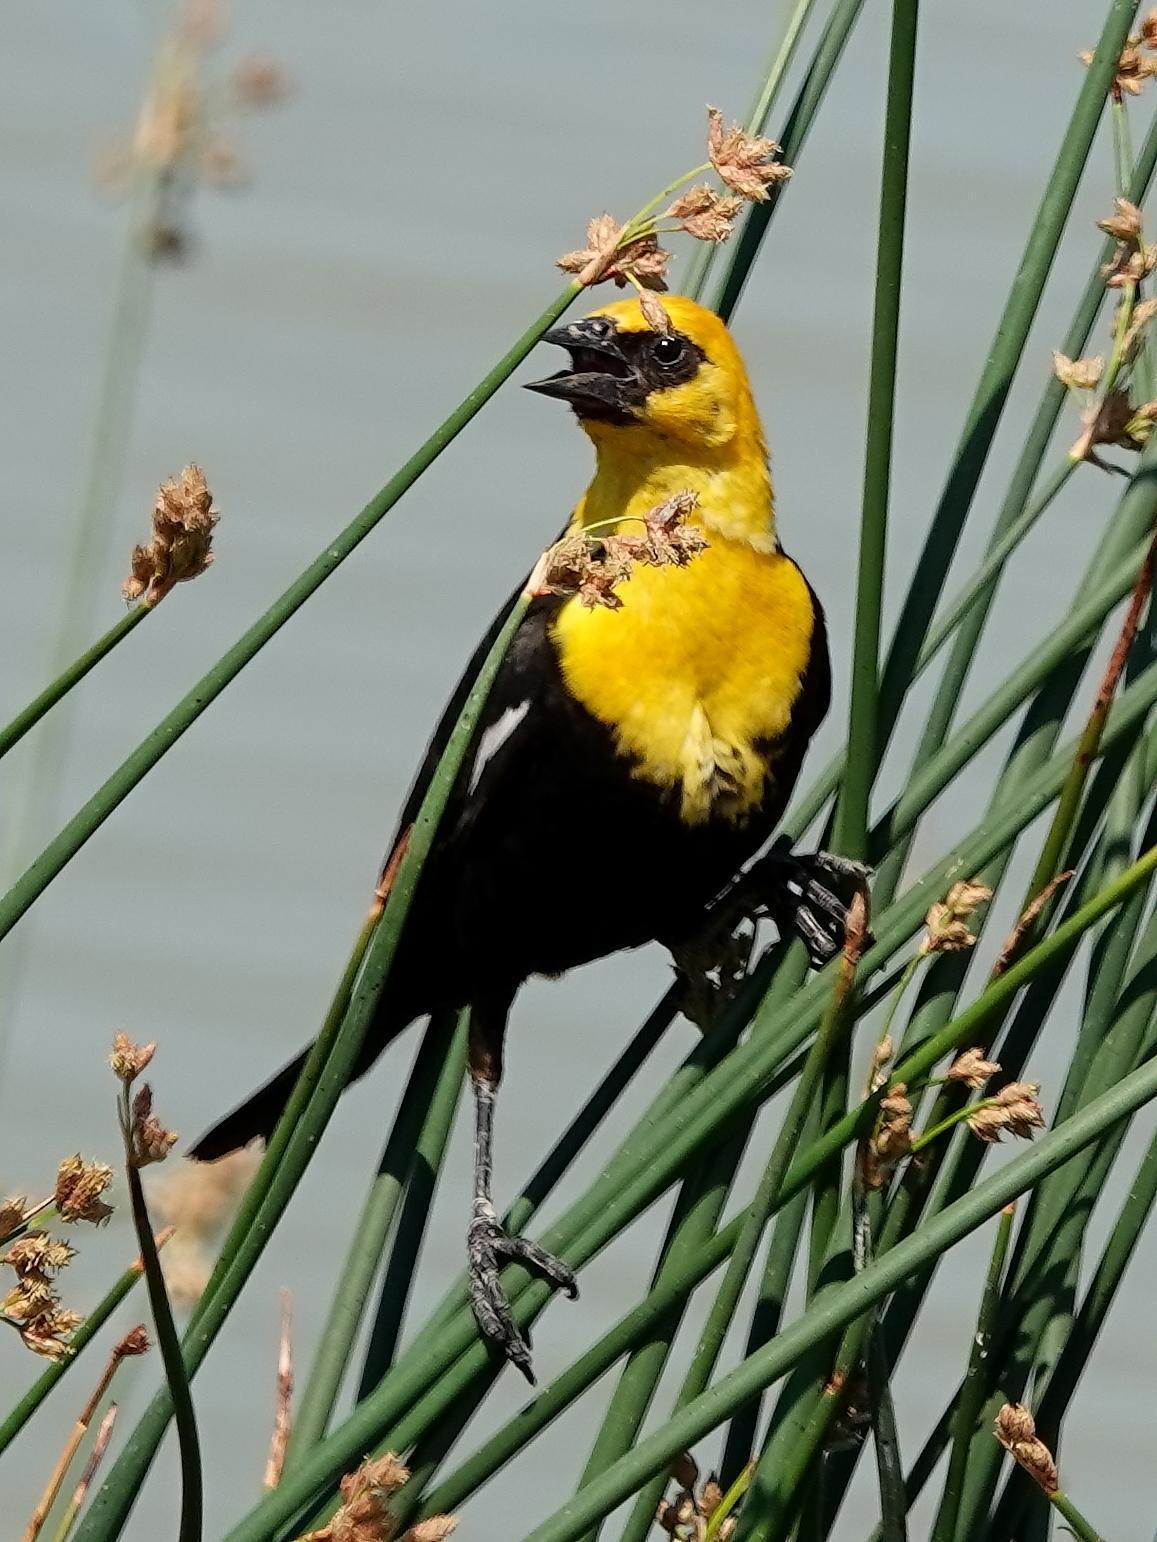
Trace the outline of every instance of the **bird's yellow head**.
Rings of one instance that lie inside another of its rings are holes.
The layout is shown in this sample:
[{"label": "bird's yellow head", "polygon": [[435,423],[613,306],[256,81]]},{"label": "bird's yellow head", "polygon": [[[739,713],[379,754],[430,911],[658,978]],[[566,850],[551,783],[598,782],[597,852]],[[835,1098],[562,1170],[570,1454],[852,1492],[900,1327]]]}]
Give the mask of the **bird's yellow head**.
[{"label": "bird's yellow head", "polygon": [[582,522],[592,523],[636,515],[679,490],[692,490],[701,501],[697,517],[708,529],[769,549],[775,542],[771,487],[764,440],[743,360],[722,320],[686,297],[663,295],[661,302],[669,323],[663,331],[651,326],[638,299],[611,304],[580,320],[555,327],[544,339],[570,351],[570,367],[528,388],[570,403],[597,450],[598,472],[575,516]]},{"label": "bird's yellow head", "polygon": [[531,383],[530,389],[568,401],[596,445],[627,430],[633,440],[659,439],[698,451],[717,451],[739,440],[760,439],[760,429],[743,361],[724,323],[712,312],[682,296],[664,296],[660,302],[671,323],[665,332],[652,328],[637,298],[611,304],[578,321],[560,325],[544,338],[570,350],[571,367],[545,380]]}]

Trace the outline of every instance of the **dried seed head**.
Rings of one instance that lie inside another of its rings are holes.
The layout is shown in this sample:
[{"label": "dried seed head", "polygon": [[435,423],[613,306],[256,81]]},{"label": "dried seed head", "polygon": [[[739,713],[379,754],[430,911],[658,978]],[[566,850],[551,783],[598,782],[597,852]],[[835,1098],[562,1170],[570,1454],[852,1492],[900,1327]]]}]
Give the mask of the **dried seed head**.
[{"label": "dried seed head", "polygon": [[132,1166],[138,1169],[164,1160],[172,1146],[176,1143],[178,1136],[176,1132],[166,1130],[152,1112],[153,1096],[151,1086],[143,1084],[133,1099],[128,1137],[128,1158]]},{"label": "dried seed head", "polygon": [[1116,241],[1135,246],[1139,241],[1142,228],[1142,217],[1141,210],[1129,200],[1118,197],[1115,201],[1115,214],[1096,222],[1099,229]]},{"label": "dried seed head", "polygon": [[0,1203],[0,1241],[2,1241],[22,1224],[28,1204],[27,1195],[17,1197],[9,1197]]},{"label": "dried seed head", "polygon": [[56,1310],[44,1313],[20,1329],[20,1336],[26,1347],[36,1354],[55,1360],[61,1359],[72,1351],[68,1340],[84,1320],[79,1314],[66,1310]]},{"label": "dried seed head", "polygon": [[156,1050],[156,1042],[143,1045],[135,1045],[123,1032],[119,1031],[114,1036],[113,1048],[110,1058],[110,1064],[116,1076],[126,1084],[131,1083],[150,1062]]},{"label": "dried seed head", "polygon": [[1046,1494],[1054,1494],[1059,1486],[1056,1464],[1049,1450],[1036,1434],[1034,1420],[1028,1410],[1019,1404],[1005,1404],[998,1412],[994,1425],[995,1437]]},{"label": "dried seed head", "polygon": [[59,1303],[53,1284],[47,1277],[36,1273],[27,1273],[9,1290],[0,1303],[0,1313],[9,1318],[24,1321],[31,1321],[52,1311]]},{"label": "dried seed head", "polygon": [[667,265],[671,255],[659,247],[655,234],[645,234],[624,240],[626,228],[605,212],[590,221],[586,231],[587,247],[564,254],[555,264],[563,271],[574,274],[578,284],[585,287],[610,278],[620,287],[631,281],[645,289],[664,290]]},{"label": "dried seed head", "polygon": [[1104,367],[1104,359],[1100,356],[1077,360],[1073,360],[1058,351],[1053,350],[1054,375],[1067,389],[1086,390],[1095,388],[1102,376]]},{"label": "dried seed head", "polygon": [[75,1251],[66,1243],[56,1239],[44,1230],[34,1230],[19,1238],[0,1259],[0,1263],[10,1265],[19,1276],[34,1272],[42,1274],[57,1273],[68,1264],[75,1255]]},{"label": "dried seed head", "polygon": [[113,1179],[113,1169],[106,1164],[98,1162],[86,1163],[78,1154],[61,1162],[57,1175],[54,1202],[61,1219],[69,1222],[86,1221],[96,1224],[104,1223],[112,1213],[112,1207],[101,1200],[100,1196],[107,1190]]},{"label": "dried seed head", "polygon": [[661,218],[679,219],[683,230],[697,239],[714,242],[722,242],[730,238],[735,220],[745,205],[742,197],[717,194],[708,184],[704,183],[691,188],[672,203]]},{"label": "dried seed head", "polygon": [[1040,1090],[1037,1083],[1012,1083],[978,1105],[967,1121],[969,1127],[976,1136],[987,1143],[997,1143],[1004,1132],[1023,1138],[1031,1138],[1034,1130],[1044,1126],[1043,1108],[1035,1096]]},{"label": "dried seed head", "polygon": [[1151,50],[1157,49],[1157,10],[1152,10],[1142,21],[1140,32],[1140,39],[1143,46]]},{"label": "dried seed head", "polygon": [[880,1102],[877,1128],[871,1144],[871,1153],[874,1161],[869,1164],[868,1174],[869,1186],[877,1188],[882,1180],[882,1169],[903,1159],[911,1150],[912,1105],[906,1094],[906,1085],[898,1082]]},{"label": "dried seed head", "polygon": [[178,583],[195,579],[213,563],[212,534],[219,518],[203,473],[195,464],[189,464],[179,478],[162,484],[154,507],[152,541],[146,546],[134,546],[131,573],[122,588],[127,603],[143,597],[145,605],[156,605]]},{"label": "dried seed head", "polygon": [[[1146,57],[1142,50],[1143,36],[1135,35],[1128,39],[1118,60],[1116,73],[1110,86],[1110,96],[1118,103],[1122,101],[1125,94],[1136,96],[1140,94],[1147,78],[1157,72],[1157,61]],[[1095,54],[1087,49],[1078,56],[1085,65],[1091,64]]]},{"label": "dried seed head", "polygon": [[596,532],[573,531],[549,549],[538,573],[541,593],[576,595],[588,609],[598,605],[617,610],[623,603],[616,591],[637,564],[656,566],[683,566],[709,544],[696,528],[683,522],[698,501],[690,492],[678,493],[642,517],[645,534],[599,536]]},{"label": "dried seed head", "polygon": [[1007,1127],[1011,1134],[1023,1138],[1031,1138],[1033,1130],[1043,1127],[1045,1122],[1043,1107],[1037,1097],[1041,1087],[1036,1082],[1017,1082],[1006,1085],[995,1097],[996,1106],[1005,1113]]},{"label": "dried seed head", "polygon": [[673,331],[669,314],[663,304],[652,291],[642,290],[639,295],[640,309],[652,330],[659,334],[666,335]]},{"label": "dried seed head", "polygon": [[1124,244],[1119,244],[1113,259],[1102,267],[1101,271],[1108,288],[1120,288],[1138,284],[1152,272],[1157,263],[1157,244],[1141,245],[1131,248]]},{"label": "dried seed head", "polygon": [[950,890],[944,901],[930,907],[926,919],[926,934],[920,948],[920,954],[961,951],[973,946],[976,939],[966,922],[980,905],[991,899],[992,889],[974,880],[957,882]]},{"label": "dried seed head", "polygon": [[399,1542],[442,1542],[454,1532],[458,1523],[456,1517],[444,1514],[430,1517],[418,1523],[406,1531]]},{"label": "dried seed head", "polygon": [[389,1497],[401,1488],[410,1474],[394,1454],[389,1453],[380,1458],[366,1460],[361,1466],[341,1479],[340,1490],[342,1505],[327,1526],[304,1537],[301,1542],[391,1542],[396,1527],[387,1509]]},{"label": "dried seed head", "polygon": [[769,186],[786,180],[792,175],[789,168],[772,159],[782,148],[772,139],[748,134],[736,124],[725,130],[722,115],[717,108],[708,107],[708,158],[723,182],[736,193],[749,200],[766,202]]},{"label": "dried seed head", "polygon": [[114,1347],[112,1352],[114,1357],[118,1359],[140,1356],[146,1353],[151,1346],[144,1324],[139,1324],[125,1335]]},{"label": "dried seed head", "polygon": [[724,1497],[724,1493],[715,1475],[713,1473],[703,1485],[700,1495],[699,1502],[700,1513],[708,1519],[716,1512]]},{"label": "dried seed head", "polygon": [[998,1063],[987,1061],[982,1050],[978,1047],[972,1047],[962,1052],[952,1064],[947,1073],[947,1080],[964,1083],[977,1090],[1002,1069]]}]

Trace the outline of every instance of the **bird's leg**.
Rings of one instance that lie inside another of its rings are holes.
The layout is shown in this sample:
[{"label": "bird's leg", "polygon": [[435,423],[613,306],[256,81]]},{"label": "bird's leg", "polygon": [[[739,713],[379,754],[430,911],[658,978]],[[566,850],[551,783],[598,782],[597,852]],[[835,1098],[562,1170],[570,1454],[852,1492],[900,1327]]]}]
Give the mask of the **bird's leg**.
[{"label": "bird's leg", "polygon": [[564,1263],[528,1239],[510,1235],[499,1223],[491,1197],[493,1115],[501,1072],[502,1040],[509,1000],[498,1015],[476,1007],[471,1012],[470,1039],[470,1064],[475,1114],[474,1195],[467,1237],[469,1294],[475,1318],[484,1337],[497,1348],[534,1384],[529,1344],[515,1322],[499,1278],[499,1270],[505,1262],[518,1262],[565,1290],[572,1299],[579,1293],[574,1274]]},{"label": "bird's leg", "polygon": [[774,850],[757,861],[717,903],[728,908],[735,905],[770,916],[784,937],[793,932],[803,941],[813,968],[822,968],[841,950],[845,939],[848,910],[856,893],[865,891],[872,871],[863,864],[823,850],[804,855]]}]

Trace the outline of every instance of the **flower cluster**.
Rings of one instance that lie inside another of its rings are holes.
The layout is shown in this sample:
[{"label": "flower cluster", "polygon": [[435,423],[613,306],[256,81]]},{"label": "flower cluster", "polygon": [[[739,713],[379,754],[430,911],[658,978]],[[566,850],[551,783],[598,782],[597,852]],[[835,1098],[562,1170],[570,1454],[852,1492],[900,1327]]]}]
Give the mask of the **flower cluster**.
[{"label": "flower cluster", "polygon": [[219,518],[203,473],[196,464],[189,464],[178,478],[160,485],[152,517],[152,540],[146,545],[136,545],[132,552],[130,576],[121,587],[125,600],[130,603],[142,597],[145,605],[154,606],[179,582],[188,581],[202,574],[213,562],[212,535]]},{"label": "flower cluster", "polygon": [[579,530],[566,535],[549,550],[541,576],[541,592],[577,596],[588,609],[598,605],[615,610],[623,604],[616,590],[636,566],[684,566],[709,545],[699,530],[685,521],[698,503],[695,494],[685,491],[675,495],[641,516],[642,533],[599,536],[591,530]]},{"label": "flower cluster", "polygon": [[673,199],[660,213],[653,212],[662,195],[624,225],[605,212],[588,222],[585,247],[564,254],[556,264],[583,288],[608,279],[622,287],[631,282],[639,291],[664,291],[671,254],[660,245],[660,237],[681,231],[701,241],[720,243],[728,239],[746,202],[766,202],[772,188],[791,177],[791,170],[777,159],[782,147],[772,139],[749,133],[737,125],[726,127],[719,109],[708,108],[707,161],[678,180],[668,192],[713,169],[726,191],[719,191],[706,182],[695,183]]},{"label": "flower cluster", "polygon": [[0,1301],[0,1315],[17,1329],[25,1345],[35,1353],[58,1360],[68,1352],[68,1339],[83,1320],[80,1315],[62,1307],[54,1278],[74,1257],[74,1249],[41,1230],[31,1230],[10,1245],[0,1262],[15,1271],[16,1283]]},{"label": "flower cluster", "polygon": [[119,1030],[115,1037],[110,1063],[123,1088],[121,1119],[127,1160],[131,1168],[138,1170],[148,1165],[163,1161],[178,1138],[177,1133],[164,1128],[153,1112],[153,1094],[149,1084],[143,1084],[130,1100],[130,1089],[136,1078],[152,1059],[156,1048],[155,1044],[136,1046]]},{"label": "flower cluster", "polygon": [[1000,1443],[1043,1491],[1050,1495],[1056,1493],[1059,1487],[1057,1467],[1052,1454],[1036,1434],[1035,1423],[1030,1411],[1017,1403],[1006,1403],[997,1413],[994,1425],[994,1434]]},{"label": "flower cluster", "polygon": [[1040,1088],[1037,1082],[1014,1082],[1006,1085],[990,1098],[986,1098],[974,1105],[966,1121],[973,1134],[986,1143],[996,1143],[1005,1132],[1030,1140],[1034,1130],[1044,1126],[1043,1108],[1037,1098]]},{"label": "flower cluster", "polygon": [[[1157,74],[1157,10],[1153,10],[1144,18],[1139,33],[1129,36],[1120,56],[1110,90],[1113,99],[1119,103],[1125,95],[1139,96],[1147,79]],[[1079,56],[1086,65],[1091,64],[1094,56],[1092,50],[1085,50]]]},{"label": "flower cluster", "polygon": [[921,955],[933,953],[962,951],[973,947],[976,939],[966,923],[972,914],[992,897],[991,889],[975,880],[958,882],[950,889],[944,901],[931,906],[927,914],[925,932],[919,951]]},{"label": "flower cluster", "polygon": [[324,1528],[309,1533],[301,1542],[441,1542],[453,1532],[457,1524],[456,1518],[448,1515],[437,1515],[416,1523],[398,1537],[395,1521],[388,1511],[389,1498],[404,1486],[409,1477],[409,1471],[391,1452],[381,1457],[368,1460],[340,1481],[341,1507]]},{"label": "flower cluster", "polygon": [[1099,445],[1138,450],[1145,445],[1157,420],[1157,400],[1133,401],[1133,368],[1157,311],[1157,300],[1137,298],[1140,284],[1157,268],[1157,244],[1145,243],[1141,210],[1127,199],[1118,196],[1114,213],[1096,223],[1114,242],[1113,252],[1101,272],[1107,287],[1122,292],[1114,324],[1112,349],[1107,363],[1102,353],[1074,360],[1055,350],[1052,363],[1057,380],[1078,400],[1083,430],[1069,452],[1072,460],[1086,460],[1105,469],[1112,469],[1095,454]]},{"label": "flower cluster", "polygon": [[[672,1500],[660,1499],[655,1516],[657,1527],[680,1542],[702,1542],[710,1522],[725,1498],[715,1474],[710,1474],[700,1487],[698,1467],[690,1453],[684,1453],[673,1466],[672,1474],[680,1488]],[[727,1515],[713,1533],[723,1542],[727,1542],[737,1528],[738,1521],[736,1515]]]},{"label": "flower cluster", "polygon": [[97,178],[106,191],[122,197],[141,190],[147,215],[140,232],[146,254],[155,260],[185,258],[192,245],[186,206],[194,187],[203,182],[234,191],[248,183],[248,171],[232,137],[230,118],[240,112],[270,107],[289,93],[290,81],[278,63],[262,55],[243,58],[223,80],[210,78],[209,61],[224,31],[217,0],[187,0],[162,47],[133,133],[109,144],[98,157]]}]

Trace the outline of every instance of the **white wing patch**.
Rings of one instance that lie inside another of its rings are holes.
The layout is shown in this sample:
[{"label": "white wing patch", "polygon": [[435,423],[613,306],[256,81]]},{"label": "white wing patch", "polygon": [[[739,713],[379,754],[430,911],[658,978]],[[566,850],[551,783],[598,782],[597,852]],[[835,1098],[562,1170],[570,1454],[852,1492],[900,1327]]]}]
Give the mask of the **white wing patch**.
[{"label": "white wing patch", "polygon": [[486,729],[480,737],[468,789],[468,796],[475,791],[485,768],[526,717],[531,705],[529,698],[518,705],[507,708],[497,720]]}]

